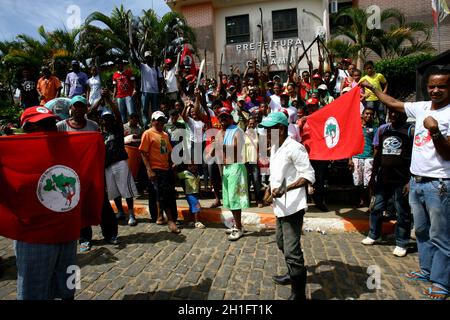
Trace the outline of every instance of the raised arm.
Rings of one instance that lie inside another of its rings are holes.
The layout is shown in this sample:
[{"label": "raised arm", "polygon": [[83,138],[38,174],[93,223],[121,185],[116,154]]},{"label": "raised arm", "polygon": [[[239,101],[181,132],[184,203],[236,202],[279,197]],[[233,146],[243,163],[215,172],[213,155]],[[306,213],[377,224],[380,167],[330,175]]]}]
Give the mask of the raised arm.
[{"label": "raised arm", "polygon": [[368,81],[364,81],[359,84],[360,87],[366,88],[370,90],[377,96],[379,100],[389,108],[395,111],[405,113],[405,103],[396,99],[381,91],[373,87]]}]

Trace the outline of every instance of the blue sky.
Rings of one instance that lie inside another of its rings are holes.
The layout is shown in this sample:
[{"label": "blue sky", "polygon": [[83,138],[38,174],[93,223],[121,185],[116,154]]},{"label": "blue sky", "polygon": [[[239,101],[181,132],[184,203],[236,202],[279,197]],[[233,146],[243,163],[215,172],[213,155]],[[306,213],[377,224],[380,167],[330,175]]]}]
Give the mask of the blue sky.
[{"label": "blue sky", "polygon": [[114,7],[123,4],[126,9],[131,9],[133,13],[138,14],[144,9],[148,9],[153,8],[160,17],[170,11],[164,0],[62,0],[0,0],[0,41],[14,39],[16,35],[24,33],[34,37],[38,37],[37,29],[41,24],[48,30],[59,28],[70,27],[73,15],[67,10],[74,5],[80,9],[81,22],[93,11],[99,11],[109,15]]}]

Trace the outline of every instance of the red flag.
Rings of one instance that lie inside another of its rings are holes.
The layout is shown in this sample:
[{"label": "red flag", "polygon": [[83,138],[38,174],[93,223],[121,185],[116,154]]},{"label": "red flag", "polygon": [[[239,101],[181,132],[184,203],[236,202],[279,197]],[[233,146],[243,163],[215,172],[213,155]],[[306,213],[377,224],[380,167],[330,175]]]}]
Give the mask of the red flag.
[{"label": "red flag", "polygon": [[307,121],[302,131],[302,141],[309,153],[310,160],[337,160],[344,159],[363,152],[364,144],[364,138],[361,124],[360,107],[360,87],[357,86],[350,91],[323,108],[315,112],[307,118]]},{"label": "red flag", "polygon": [[189,70],[189,72],[187,73],[197,76],[197,70],[194,59],[193,55],[188,46],[188,44],[185,44],[184,47],[180,60],[180,65],[184,68]]},{"label": "red flag", "polygon": [[2,190],[0,200],[0,235],[13,239],[33,243],[58,243],[72,241],[79,238],[81,228],[100,223],[104,192],[104,163],[105,151],[104,142],[101,134],[97,132],[48,132],[4,137],[0,137],[0,185]]}]

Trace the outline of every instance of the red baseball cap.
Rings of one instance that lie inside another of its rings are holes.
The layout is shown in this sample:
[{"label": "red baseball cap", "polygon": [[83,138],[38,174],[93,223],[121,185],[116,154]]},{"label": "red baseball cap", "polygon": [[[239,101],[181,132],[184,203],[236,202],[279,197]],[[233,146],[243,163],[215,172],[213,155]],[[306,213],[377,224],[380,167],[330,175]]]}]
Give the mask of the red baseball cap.
[{"label": "red baseball cap", "polygon": [[47,118],[51,118],[58,119],[56,115],[54,115],[52,111],[47,108],[43,106],[34,106],[36,107],[31,107],[26,109],[22,114],[20,118],[21,124],[22,127],[24,123],[28,122],[35,123],[42,120]]},{"label": "red baseball cap", "polygon": [[225,107],[221,107],[217,112],[217,116],[220,117],[220,116],[225,114],[226,115],[231,116],[231,110],[229,108]]},{"label": "red baseball cap", "polygon": [[169,59],[165,59],[165,63],[168,64],[172,63],[172,60],[168,58]]},{"label": "red baseball cap", "polygon": [[311,77],[314,79],[322,79],[321,75],[316,73],[317,74],[315,74]]},{"label": "red baseball cap", "polygon": [[319,103],[318,99],[314,98],[311,98],[306,101],[306,105],[317,105]]},{"label": "red baseball cap", "polygon": [[285,114],[288,119],[289,119],[289,114],[287,109],[285,108],[280,108],[280,110],[279,111]]},{"label": "red baseball cap", "polygon": [[348,58],[344,58],[343,60],[342,58],[342,63],[346,63],[351,64],[352,63],[352,59]]}]

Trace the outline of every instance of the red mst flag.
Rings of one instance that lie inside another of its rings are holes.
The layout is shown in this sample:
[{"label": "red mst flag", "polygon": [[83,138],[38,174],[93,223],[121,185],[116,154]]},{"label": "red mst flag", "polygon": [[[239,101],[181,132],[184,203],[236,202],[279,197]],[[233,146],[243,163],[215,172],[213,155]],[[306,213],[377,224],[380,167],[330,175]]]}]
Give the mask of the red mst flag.
[{"label": "red mst flag", "polygon": [[180,60],[180,65],[185,68],[189,70],[188,74],[193,74],[191,75],[197,76],[197,70],[194,59],[193,55],[188,46],[188,44],[184,44],[184,48],[181,55]]},{"label": "red mst flag", "polygon": [[105,148],[102,133],[94,132],[45,132],[4,137],[0,137],[0,184],[1,188],[0,207],[0,235],[13,239],[33,243],[58,243],[72,241],[79,238],[81,228],[100,223],[104,192],[104,166]]},{"label": "red mst flag", "polygon": [[337,160],[344,159],[363,152],[364,144],[364,140],[361,122],[360,109],[360,87],[357,86],[328,105],[317,111],[308,117],[302,131],[302,141],[308,151],[310,160]]}]

